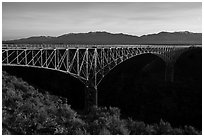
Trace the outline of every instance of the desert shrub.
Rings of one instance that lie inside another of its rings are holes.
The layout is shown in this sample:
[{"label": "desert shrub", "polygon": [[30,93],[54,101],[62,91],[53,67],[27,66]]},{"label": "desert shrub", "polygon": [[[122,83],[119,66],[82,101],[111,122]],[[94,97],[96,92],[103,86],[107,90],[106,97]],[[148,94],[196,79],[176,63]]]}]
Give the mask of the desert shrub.
[{"label": "desert shrub", "polygon": [[129,132],[125,125],[125,123],[124,121],[120,119],[120,110],[117,108],[112,107],[106,108],[108,107],[104,107],[96,108],[98,107],[93,107],[91,111],[87,116],[85,120],[86,121],[88,125],[87,130],[92,134],[101,134],[103,133],[115,135],[118,134],[129,134]]},{"label": "desert shrub", "polygon": [[202,135],[202,133],[194,128],[195,127],[189,126],[185,126],[184,129],[183,133],[184,132],[183,134],[188,135]]},{"label": "desert shrub", "polygon": [[165,122],[161,119],[159,124],[154,124],[154,128],[156,132],[156,134],[163,135],[167,135],[172,134],[173,129],[172,129],[171,125],[167,122]]},{"label": "desert shrub", "polygon": [[51,95],[47,92],[39,93],[35,88],[31,86],[27,83],[22,80],[12,76],[10,76],[5,72],[3,72],[2,83],[2,133],[7,134],[44,135],[90,135],[119,135],[140,135],[163,134],[165,135],[170,134],[174,135],[185,134],[190,135],[199,134],[203,134],[191,126],[186,126],[183,128],[175,128],[171,127],[170,123],[161,120],[159,124],[153,124],[149,125],[139,121],[135,121],[130,118],[128,119],[120,119],[120,109],[113,107],[93,107],[89,113],[84,115],[79,115],[66,103],[66,99]]},{"label": "desert shrub", "polygon": [[99,133],[99,135],[111,135],[110,131],[106,128],[102,128]]},{"label": "desert shrub", "polygon": [[131,135],[144,135],[155,134],[155,131],[152,126],[148,125],[147,125],[143,122],[135,121],[130,118],[126,120],[127,127],[129,130]]},{"label": "desert shrub", "polygon": [[45,94],[40,93],[32,87],[27,84],[27,83],[17,79],[14,77],[10,76],[6,73],[3,73],[3,77],[4,81],[2,85],[3,93],[2,91],[2,96],[3,102],[2,100],[3,110],[2,108],[3,119],[2,119],[4,126],[4,133],[9,134],[6,129],[13,130],[18,134],[27,134],[25,135],[32,134],[84,134],[85,131],[81,129],[84,124],[84,122],[80,119],[75,111],[71,109],[70,105],[65,103],[58,97],[50,95],[46,92]]}]

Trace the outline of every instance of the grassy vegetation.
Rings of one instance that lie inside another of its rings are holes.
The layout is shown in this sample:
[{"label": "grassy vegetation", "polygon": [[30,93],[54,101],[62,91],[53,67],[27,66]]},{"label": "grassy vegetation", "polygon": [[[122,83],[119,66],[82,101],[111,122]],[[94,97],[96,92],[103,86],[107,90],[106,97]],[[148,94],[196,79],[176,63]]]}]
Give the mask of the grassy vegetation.
[{"label": "grassy vegetation", "polygon": [[28,84],[21,79],[11,76],[7,73],[3,71],[2,78],[2,116],[3,134],[8,134],[41,135],[46,134],[53,135],[62,134],[87,135],[91,134],[98,135],[98,134],[105,135],[113,135],[120,134],[125,135],[162,134],[201,134],[201,131],[196,130],[193,126],[186,126],[178,128],[173,128],[169,123],[162,120],[158,123],[150,125],[145,123],[141,121],[135,121],[130,118],[128,119],[121,119],[120,114],[120,108],[108,108],[104,107],[98,108],[92,108],[88,114],[84,115],[80,115],[75,112],[67,103],[66,99],[57,96],[51,95],[47,92],[43,93],[38,92],[38,90]]}]

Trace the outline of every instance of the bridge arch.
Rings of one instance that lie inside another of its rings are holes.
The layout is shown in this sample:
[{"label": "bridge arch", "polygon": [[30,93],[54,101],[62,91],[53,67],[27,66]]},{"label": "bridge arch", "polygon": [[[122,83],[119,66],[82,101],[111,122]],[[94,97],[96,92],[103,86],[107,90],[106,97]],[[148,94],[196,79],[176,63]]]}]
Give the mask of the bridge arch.
[{"label": "bridge arch", "polygon": [[77,79],[83,84],[85,84],[85,81],[81,78],[75,74],[74,73],[70,73],[66,71],[58,69],[47,67],[36,66],[30,65],[25,65],[11,64],[3,64],[3,66],[19,67],[23,67],[34,68],[42,69],[55,71],[63,73]]},{"label": "bridge arch", "polygon": [[[114,69],[120,65],[122,65],[127,62],[127,61],[132,60],[135,58],[142,56],[151,55],[153,57],[158,58],[163,61],[163,63],[167,64],[166,63],[166,60],[162,57],[164,56],[162,56],[158,53],[154,52],[156,53],[147,52],[145,53],[143,53],[132,56],[125,60],[122,61],[118,61],[120,62],[116,65],[115,65],[111,68],[110,69],[98,83],[97,86],[99,86],[101,82],[102,82],[105,77],[107,77],[107,75],[113,71],[114,71]],[[114,61],[111,62],[107,65],[111,65],[109,64],[114,63]],[[116,63],[118,59],[119,60],[120,60],[120,57],[116,59]],[[103,70],[101,70],[96,73],[99,73],[101,71]]]},{"label": "bridge arch", "polygon": [[78,79],[69,74],[62,71],[58,71],[53,69],[42,68],[34,66],[29,66],[9,65],[3,65],[2,69],[10,74],[18,77],[21,78],[27,82],[35,87],[37,87],[40,92],[48,91],[50,95],[56,95],[61,97],[65,99],[67,99],[67,101],[71,106],[72,108],[76,110],[80,110],[84,109],[85,105],[85,90],[84,92],[85,87],[83,83]]}]

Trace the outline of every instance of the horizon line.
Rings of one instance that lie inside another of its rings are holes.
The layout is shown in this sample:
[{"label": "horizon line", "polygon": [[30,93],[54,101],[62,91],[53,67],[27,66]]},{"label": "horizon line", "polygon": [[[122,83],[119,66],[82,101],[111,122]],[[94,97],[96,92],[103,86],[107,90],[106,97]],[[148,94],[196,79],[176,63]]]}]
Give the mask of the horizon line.
[{"label": "horizon line", "polygon": [[76,32],[64,33],[60,35],[55,36],[47,35],[36,35],[25,37],[13,39],[9,39],[5,40],[2,39],[2,41],[10,41],[24,39],[35,37],[57,37],[65,35],[74,34],[83,34],[92,33],[103,32],[113,34],[120,34],[132,36],[140,37],[153,34],[158,34],[163,32],[172,33],[181,32],[196,33],[201,33],[202,35],[202,32],[195,32],[183,30],[179,31],[165,31],[165,30],[152,33],[143,34],[139,36],[137,35],[131,34],[120,32],[113,32],[101,30],[100,32],[100,30],[96,30],[96,31],[80,32]]}]

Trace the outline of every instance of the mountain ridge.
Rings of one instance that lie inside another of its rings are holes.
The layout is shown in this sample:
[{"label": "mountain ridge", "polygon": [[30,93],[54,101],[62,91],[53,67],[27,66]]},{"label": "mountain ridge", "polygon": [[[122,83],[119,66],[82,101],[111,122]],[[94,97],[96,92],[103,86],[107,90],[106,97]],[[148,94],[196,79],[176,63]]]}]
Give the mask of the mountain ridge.
[{"label": "mountain ridge", "polygon": [[94,45],[101,44],[103,45],[108,44],[112,45],[117,44],[159,44],[179,44],[177,45],[184,44],[198,44],[198,45],[202,44],[202,33],[195,33],[187,31],[169,32],[162,31],[158,33],[150,34],[139,36],[120,33],[112,33],[104,31],[95,31],[97,32],[79,33],[69,33],[54,37],[52,36],[34,36],[26,38],[19,39],[13,40],[2,41],[3,44],[86,44],[96,44]]}]

